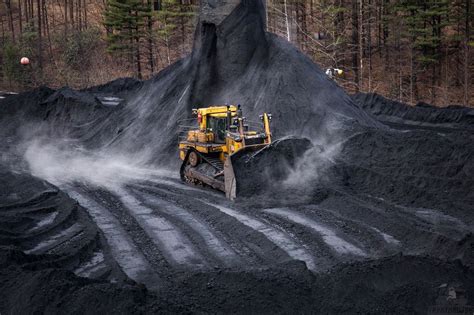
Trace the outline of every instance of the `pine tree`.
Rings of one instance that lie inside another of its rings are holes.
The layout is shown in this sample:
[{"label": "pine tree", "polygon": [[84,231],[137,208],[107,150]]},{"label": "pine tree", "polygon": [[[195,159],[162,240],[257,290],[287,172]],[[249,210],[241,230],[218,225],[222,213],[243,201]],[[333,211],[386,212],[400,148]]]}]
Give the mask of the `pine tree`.
[{"label": "pine tree", "polygon": [[175,0],[162,0],[160,3],[160,10],[154,12],[158,25],[157,35],[162,41],[166,50],[166,63],[169,65],[172,61],[172,45],[175,45],[178,40],[176,32],[178,26],[181,26],[181,42],[185,42],[187,34],[186,29],[186,24],[194,15],[191,10],[182,10],[186,7],[189,7],[189,4],[182,4],[181,1]]},{"label": "pine tree", "polygon": [[411,83],[412,94],[411,99],[417,98],[413,91],[416,91],[417,71],[431,68],[432,72],[431,79],[432,100],[436,97],[435,90],[436,80],[439,76],[436,72],[440,62],[441,56],[442,30],[447,25],[448,5],[448,0],[430,0],[426,1],[408,0],[404,0],[395,6],[395,12],[399,14],[404,18],[407,27],[405,35],[412,48]]},{"label": "pine tree", "polygon": [[141,54],[141,42],[146,36],[146,18],[151,15],[150,6],[145,5],[141,0],[108,0],[106,10],[104,14],[105,18],[104,25],[108,29],[107,42],[108,51],[114,53],[128,57],[129,62],[134,65],[137,77],[142,79]]}]

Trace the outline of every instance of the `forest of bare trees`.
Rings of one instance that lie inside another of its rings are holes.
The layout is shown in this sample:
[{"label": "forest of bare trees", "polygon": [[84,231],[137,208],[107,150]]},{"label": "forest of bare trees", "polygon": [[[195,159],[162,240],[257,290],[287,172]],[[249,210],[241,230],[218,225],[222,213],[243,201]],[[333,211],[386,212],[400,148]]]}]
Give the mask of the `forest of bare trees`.
[{"label": "forest of bare trees", "polygon": [[[335,79],[350,92],[375,92],[394,99],[414,104],[421,101],[442,105],[461,104],[473,106],[474,66],[472,50],[474,46],[472,0],[266,0],[267,8],[268,31],[276,34],[293,43],[323,68],[338,68],[344,70],[344,75]],[[78,88],[99,84],[123,76],[148,78],[190,52],[199,0],[0,0],[0,88],[20,90],[44,84],[55,87],[69,85]],[[24,55],[32,61],[29,66],[21,66],[19,61]]]}]

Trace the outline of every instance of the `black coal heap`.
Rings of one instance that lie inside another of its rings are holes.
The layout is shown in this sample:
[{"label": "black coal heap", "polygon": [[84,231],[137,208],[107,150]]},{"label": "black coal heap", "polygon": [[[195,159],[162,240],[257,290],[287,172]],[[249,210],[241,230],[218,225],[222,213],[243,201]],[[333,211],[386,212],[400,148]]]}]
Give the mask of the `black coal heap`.
[{"label": "black coal heap", "polygon": [[[247,119],[256,121],[259,114],[269,112],[273,114],[272,129],[276,136],[292,135],[312,138],[333,133],[356,123],[369,126],[378,126],[377,122],[357,105],[352,100],[337,84],[328,78],[319,67],[285,40],[265,31],[265,9],[261,0],[250,1],[203,2],[203,7],[196,30],[194,49],[191,55],[170,66],[152,79],[141,84],[127,80],[116,80],[107,85],[78,92],[63,89],[55,93],[34,93],[33,97],[28,97],[28,108],[34,108],[34,116],[27,119],[47,123],[49,132],[57,136],[70,136],[78,138],[90,147],[101,147],[106,144],[117,150],[137,152],[146,147],[159,162],[163,156],[175,153],[179,119],[190,118],[192,108],[217,104],[242,104]],[[96,97],[105,95],[125,97],[125,102],[113,109],[98,107]],[[4,110],[7,114],[16,113],[19,109],[18,103],[23,96],[5,101]],[[81,130],[72,129],[74,124],[84,124],[84,117],[92,117],[89,127]]]}]

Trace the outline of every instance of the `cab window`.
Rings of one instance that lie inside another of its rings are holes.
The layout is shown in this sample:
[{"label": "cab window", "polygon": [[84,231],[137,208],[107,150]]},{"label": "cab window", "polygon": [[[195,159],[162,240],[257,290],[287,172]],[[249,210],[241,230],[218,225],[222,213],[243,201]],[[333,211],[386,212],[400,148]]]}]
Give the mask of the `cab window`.
[{"label": "cab window", "polygon": [[215,137],[215,141],[218,143],[225,143],[225,136],[227,127],[226,118],[222,118],[212,117],[212,116],[207,118],[207,129],[212,131],[214,133]]}]

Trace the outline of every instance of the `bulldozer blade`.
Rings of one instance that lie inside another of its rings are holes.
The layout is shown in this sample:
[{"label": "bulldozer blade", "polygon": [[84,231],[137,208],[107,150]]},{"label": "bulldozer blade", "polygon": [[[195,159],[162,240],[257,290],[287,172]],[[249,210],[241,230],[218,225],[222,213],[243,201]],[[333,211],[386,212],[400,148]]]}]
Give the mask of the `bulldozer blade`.
[{"label": "bulldozer blade", "polygon": [[224,179],[225,193],[227,198],[233,201],[236,197],[236,181],[234,172],[232,164],[231,157],[227,158],[224,164]]},{"label": "bulldozer blade", "polygon": [[246,197],[268,191],[273,187],[278,186],[281,181],[286,179],[292,167],[294,167],[298,159],[302,157],[306,151],[312,147],[311,143],[308,139],[295,137],[287,137],[275,141],[269,145],[264,145],[248,146],[229,156],[224,164],[225,193],[228,199],[233,200],[238,197]]},{"label": "bulldozer blade", "polygon": [[251,154],[258,151],[263,149],[269,145],[264,144],[262,145],[256,145],[248,146],[229,156],[226,160],[224,164],[224,173],[225,191],[227,199],[233,200],[237,197],[237,193],[238,187],[235,173],[234,172],[234,163],[240,166],[240,161]]}]

